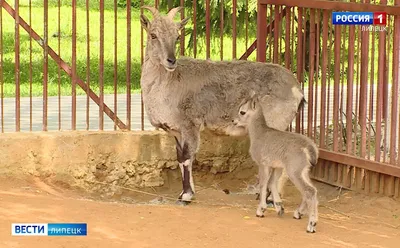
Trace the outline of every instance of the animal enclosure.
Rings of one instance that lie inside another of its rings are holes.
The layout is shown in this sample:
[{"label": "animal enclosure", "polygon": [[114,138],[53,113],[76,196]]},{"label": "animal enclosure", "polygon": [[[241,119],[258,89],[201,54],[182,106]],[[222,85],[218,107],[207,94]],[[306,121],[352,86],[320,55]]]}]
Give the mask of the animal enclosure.
[{"label": "animal enclosure", "polygon": [[[347,2],[316,0],[259,0],[183,1],[170,1],[185,7],[180,16],[181,20],[191,14],[191,21],[179,40],[179,55],[204,59],[222,60],[243,59],[282,64],[296,74],[306,96],[307,104],[292,123],[290,130],[309,136],[320,146],[320,162],[312,172],[313,178],[338,186],[399,197],[400,187],[400,158],[398,150],[400,145],[399,107],[400,27],[400,1],[351,1]],[[139,21],[140,6],[146,4],[166,10],[171,7],[164,2],[157,1],[73,0],[68,5],[59,0],[34,1],[30,0],[0,0],[0,132],[76,130],[140,130],[153,129],[146,118],[140,91],[140,66],[143,61],[146,38]],[[334,26],[331,19],[333,11],[354,11],[387,12],[386,31],[368,31],[359,26]]]}]

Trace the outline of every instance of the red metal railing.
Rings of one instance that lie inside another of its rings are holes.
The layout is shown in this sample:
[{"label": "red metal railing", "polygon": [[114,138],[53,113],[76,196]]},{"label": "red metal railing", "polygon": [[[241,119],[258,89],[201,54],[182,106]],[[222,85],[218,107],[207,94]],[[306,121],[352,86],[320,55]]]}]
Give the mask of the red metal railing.
[{"label": "red metal railing", "polygon": [[[400,159],[398,151],[400,144],[400,129],[398,119],[399,90],[400,8],[400,1],[396,0],[395,6],[387,6],[387,0],[381,0],[380,5],[372,4],[367,1],[360,3],[354,0],[347,2],[316,0],[299,1],[295,0],[259,0],[258,5],[257,50],[257,60],[283,64],[294,71],[293,63],[296,63],[296,73],[307,97],[308,106],[296,118],[296,131],[304,133],[315,140],[321,148],[321,162],[313,172],[315,178],[342,186],[363,189],[369,192],[384,192],[390,195],[399,194]],[[332,11],[384,12],[388,13],[386,31],[368,31],[365,27],[332,25],[330,20]],[[269,47],[272,51],[272,57],[266,46],[268,41],[265,26],[274,14],[274,36]],[[285,19],[279,17],[278,12],[285,7],[287,12]],[[292,16],[296,23],[292,27],[288,16]],[[285,43],[283,49],[280,42],[283,38]],[[283,54],[285,60],[278,61]],[[329,82],[333,80],[333,86]]]},{"label": "red metal railing", "polygon": [[[118,1],[107,2],[102,0],[98,2],[87,0],[83,2],[74,0],[67,4],[60,1],[45,1],[33,4],[31,0],[27,6],[20,6],[19,1],[1,0],[0,19],[8,21],[14,20],[14,29],[10,30],[8,25],[5,31],[3,20],[0,24],[0,64],[0,103],[1,131],[36,131],[59,130],[89,130],[144,129],[150,127],[145,116],[141,95],[136,93],[132,94],[133,87],[138,90],[138,70],[132,66],[140,50],[140,63],[143,63],[145,39],[141,27],[140,44],[131,42],[136,38],[131,34],[139,29],[138,15],[132,18],[132,13],[136,13],[131,0],[126,0],[126,6],[118,6]],[[255,38],[255,33],[251,33],[250,28],[256,24],[249,22],[250,16],[248,10],[244,11],[245,21],[239,28],[238,18],[239,12],[237,0],[232,2],[232,8],[226,8],[227,4],[222,1],[219,6],[219,40],[213,38],[215,22],[211,16],[215,2],[207,1],[202,6],[197,0],[191,3],[193,19],[191,24],[193,33],[182,32],[180,43],[180,55],[216,59],[235,59],[239,53],[246,51],[239,59],[250,59],[251,53],[256,49],[255,43],[247,49],[249,40]],[[105,41],[105,23],[113,22],[113,32],[106,34],[113,35],[112,48]],[[10,67],[5,67],[4,52],[6,52],[8,62],[10,53],[14,53],[13,62],[14,75],[10,75]],[[4,48],[3,37],[12,33],[14,50],[10,52],[9,47]],[[199,24],[201,11],[206,12],[204,26]],[[191,35],[192,46],[187,50],[189,43],[188,34]],[[227,25],[231,28],[232,36],[226,33]],[[239,29],[245,29],[244,35],[238,36]],[[188,5],[187,1],[179,0],[181,6]],[[37,49],[42,49],[42,55],[37,57]],[[154,4],[158,9],[160,1],[154,0]],[[149,4],[148,1],[141,0],[140,5]],[[180,18],[185,18],[185,11],[182,10]],[[61,12],[65,12],[65,16],[70,18],[61,18]],[[111,83],[107,75],[113,74]],[[29,42],[25,44],[25,37],[29,37]],[[274,29],[270,24],[269,34]],[[70,44],[69,48],[65,49],[65,43]],[[29,58],[29,63],[25,64],[25,58]],[[125,65],[121,66],[121,61],[126,61]],[[42,65],[41,69],[37,68],[38,63]],[[20,50],[27,45],[29,49]],[[10,88],[10,84],[14,84],[14,89]],[[70,27],[66,34],[65,27]],[[93,8],[97,14],[93,15]],[[94,112],[98,108],[98,115]],[[286,15],[283,9],[282,16]],[[205,27],[205,32],[200,31]],[[113,67],[112,71],[106,70]],[[248,0],[245,6],[249,6]],[[8,14],[4,16],[3,11]]]}]

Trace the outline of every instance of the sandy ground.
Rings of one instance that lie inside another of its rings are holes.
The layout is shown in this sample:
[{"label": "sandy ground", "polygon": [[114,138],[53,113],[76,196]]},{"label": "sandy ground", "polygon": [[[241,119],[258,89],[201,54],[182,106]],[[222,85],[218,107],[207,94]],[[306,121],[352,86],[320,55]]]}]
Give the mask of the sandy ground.
[{"label": "sandy ground", "polygon": [[[307,217],[297,221],[292,218],[293,211],[300,202],[299,193],[289,184],[285,189],[284,202],[286,211],[284,217],[278,217],[272,208],[268,210],[265,218],[255,218],[256,202],[254,195],[228,184],[215,186],[203,187],[199,184],[196,202],[188,206],[179,206],[173,201],[126,191],[121,195],[110,198],[87,194],[63,187],[47,184],[38,179],[20,180],[0,178],[0,247],[163,247],[255,247],[259,246],[276,247],[400,247],[400,201],[385,197],[368,197],[354,192],[342,191],[327,185],[316,183],[319,190],[320,211],[316,234],[306,234]],[[78,237],[23,237],[11,236],[11,222],[34,222],[38,223],[61,222],[84,222],[88,224],[88,236]],[[169,189],[156,189],[158,194],[175,197],[180,188],[178,184]],[[230,194],[223,193],[223,188],[229,188]]]}]

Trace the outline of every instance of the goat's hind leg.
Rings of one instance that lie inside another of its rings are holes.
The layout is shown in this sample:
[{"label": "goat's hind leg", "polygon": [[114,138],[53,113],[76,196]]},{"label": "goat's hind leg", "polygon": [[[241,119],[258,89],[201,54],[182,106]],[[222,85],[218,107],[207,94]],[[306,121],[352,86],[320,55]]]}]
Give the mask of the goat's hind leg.
[{"label": "goat's hind leg", "polygon": [[[272,174],[269,180],[268,187],[270,190],[272,194],[273,204],[278,215],[281,216],[284,214],[284,209],[280,195],[278,189],[278,182],[280,177],[281,177],[283,169],[279,168],[275,168],[272,170]],[[267,203],[268,205],[268,201],[267,199]]]},{"label": "goat's hind leg", "polygon": [[298,189],[301,193],[303,197],[302,202],[299,207],[294,213],[294,218],[300,219],[303,214],[305,214],[305,211],[308,210],[309,219],[307,227],[307,232],[312,233],[316,232],[316,227],[318,219],[318,207],[317,190],[312,184],[308,174],[309,168],[307,167],[301,170],[291,171],[287,173],[290,179]]}]

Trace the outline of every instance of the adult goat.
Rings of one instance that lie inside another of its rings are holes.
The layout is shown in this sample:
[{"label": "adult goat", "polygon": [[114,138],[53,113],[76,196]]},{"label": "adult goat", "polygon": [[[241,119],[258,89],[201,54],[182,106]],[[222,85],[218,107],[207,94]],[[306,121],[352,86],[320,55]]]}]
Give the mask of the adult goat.
[{"label": "adult goat", "polygon": [[294,118],[298,110],[303,104],[305,100],[301,89],[294,75],[288,70],[281,66],[274,64],[244,61],[218,62],[187,58],[176,59],[176,43],[179,39],[180,32],[189,20],[189,18],[174,23],[173,17],[183,8],[179,7],[170,10],[166,16],[161,14],[153,7],[145,6],[141,8],[149,10],[154,15],[151,22],[143,13],[140,17],[142,27],[146,30],[147,34],[146,52],[141,75],[141,87],[146,111],[151,124],[156,127],[161,128],[174,136],[176,141],[177,158],[182,174],[183,190],[178,199],[184,202],[190,202],[195,192],[192,174],[192,164],[199,147],[200,139],[200,129],[206,128],[218,133],[229,135],[247,135],[247,130],[236,127],[233,122],[242,101],[250,95],[249,91],[256,91],[260,95],[265,97],[263,102],[264,116],[268,125],[279,130],[285,130]]}]

